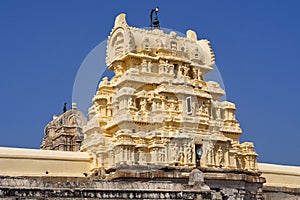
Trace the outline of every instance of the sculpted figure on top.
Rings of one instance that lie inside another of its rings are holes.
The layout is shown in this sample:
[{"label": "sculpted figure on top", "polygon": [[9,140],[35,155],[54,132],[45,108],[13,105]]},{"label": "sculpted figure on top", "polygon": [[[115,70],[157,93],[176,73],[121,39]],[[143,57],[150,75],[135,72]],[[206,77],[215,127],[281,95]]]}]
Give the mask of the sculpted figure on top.
[{"label": "sculpted figure on top", "polygon": [[204,75],[213,69],[214,63],[214,54],[208,40],[198,40],[195,32],[191,30],[187,31],[186,37],[178,37],[174,31],[168,34],[158,29],[148,30],[131,27],[126,23],[125,14],[120,14],[116,19],[108,40],[106,63],[109,69],[114,71],[115,75],[111,80],[103,78],[93,99],[93,104],[89,110],[89,121],[83,129],[84,135],[81,151],[86,151],[94,156],[94,169],[103,168],[112,168],[123,164],[132,165],[151,165],[240,169],[257,171],[256,159],[257,155],[253,149],[253,144],[248,142],[240,144],[239,137],[242,132],[240,126],[235,117],[235,104],[225,101],[221,103],[220,98],[225,93],[218,83],[204,80]]}]

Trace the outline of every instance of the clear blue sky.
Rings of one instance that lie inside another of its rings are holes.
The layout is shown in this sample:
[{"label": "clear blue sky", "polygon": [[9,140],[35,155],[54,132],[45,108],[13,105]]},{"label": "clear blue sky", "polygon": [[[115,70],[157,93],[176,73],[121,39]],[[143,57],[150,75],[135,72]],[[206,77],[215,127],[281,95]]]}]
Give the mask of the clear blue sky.
[{"label": "clear blue sky", "polygon": [[216,63],[221,73],[226,87],[227,99],[237,104],[237,117],[244,131],[241,141],[253,141],[261,162],[300,165],[300,131],[299,127],[300,117],[299,101],[300,97],[300,68],[299,64],[300,42],[300,1],[294,0],[287,1],[255,0],[251,1],[215,0],[208,1],[194,0],[187,1],[153,0],[122,0],[106,1],[46,0],[42,1],[36,0],[19,1],[11,0],[0,0],[0,85],[1,89],[0,98],[0,146],[39,148],[43,135],[43,128],[51,119],[53,114],[61,113],[64,101],[71,102],[72,88],[76,74],[83,60],[94,47],[107,38],[113,25],[115,16],[122,12],[127,13],[127,20],[130,25],[141,27],[149,26],[149,10],[159,5],[161,26],[185,33],[186,29],[194,29],[198,34],[199,38],[206,38],[210,40],[216,55]]}]

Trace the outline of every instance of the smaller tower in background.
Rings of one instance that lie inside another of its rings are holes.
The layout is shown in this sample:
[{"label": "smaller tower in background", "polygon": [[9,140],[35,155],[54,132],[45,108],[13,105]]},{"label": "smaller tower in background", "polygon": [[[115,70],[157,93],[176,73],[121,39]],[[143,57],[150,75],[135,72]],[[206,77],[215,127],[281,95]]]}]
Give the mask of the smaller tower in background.
[{"label": "smaller tower in background", "polygon": [[47,124],[44,130],[44,136],[42,144],[40,148],[44,150],[72,151],[79,151],[83,137],[82,128],[87,122],[87,121],[83,113],[77,110],[77,106],[76,103],[72,103],[72,109],[67,110],[66,105],[68,103],[64,103],[63,113],[59,116],[54,115],[52,121]]}]

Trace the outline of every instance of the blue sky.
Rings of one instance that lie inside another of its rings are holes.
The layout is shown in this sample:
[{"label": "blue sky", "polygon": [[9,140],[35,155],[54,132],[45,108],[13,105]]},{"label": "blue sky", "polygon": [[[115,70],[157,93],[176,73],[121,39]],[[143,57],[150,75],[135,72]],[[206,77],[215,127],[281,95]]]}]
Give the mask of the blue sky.
[{"label": "blue sky", "polygon": [[43,128],[51,119],[53,114],[61,113],[64,101],[71,103],[73,84],[77,71],[84,59],[93,48],[107,38],[113,25],[115,16],[120,13],[127,13],[127,20],[130,25],[138,27],[144,27],[149,25],[149,11],[157,5],[161,8],[159,15],[161,26],[184,33],[189,29],[195,30],[200,38],[205,38],[209,39],[216,55],[216,63],[221,73],[226,87],[227,99],[235,103],[237,107],[237,117],[243,129],[242,141],[253,141],[261,162],[300,165],[299,148],[300,134],[299,124],[300,72],[299,62],[300,44],[300,22],[299,1],[258,1],[216,0],[206,1],[192,0],[188,1],[152,0],[122,0],[106,1],[46,0],[42,1],[34,0],[21,1],[9,0],[0,0],[0,85],[1,89],[0,102],[0,146],[39,148],[43,135]]}]

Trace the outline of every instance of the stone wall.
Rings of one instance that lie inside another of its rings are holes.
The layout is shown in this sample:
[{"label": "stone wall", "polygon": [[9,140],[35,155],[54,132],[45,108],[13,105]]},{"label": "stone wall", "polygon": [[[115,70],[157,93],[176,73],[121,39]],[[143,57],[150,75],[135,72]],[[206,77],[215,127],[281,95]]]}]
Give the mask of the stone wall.
[{"label": "stone wall", "polygon": [[284,199],[296,200],[300,199],[300,188],[294,188],[281,186],[262,186],[264,179],[257,174],[235,171],[221,170],[207,171],[203,173],[204,181],[203,185],[196,185],[197,181],[193,181],[189,180],[191,174],[184,170],[159,169],[146,172],[138,170],[134,174],[131,170],[117,169],[110,178],[110,180],[105,180],[101,179],[101,174],[94,174],[88,177],[53,177],[55,176],[25,177],[0,176],[0,199],[10,200],[17,199],[84,199],[179,199],[211,199],[215,200],[228,199],[247,199],[281,200]]},{"label": "stone wall", "polygon": [[299,200],[300,198],[300,188],[292,188],[280,186],[264,186],[263,189],[263,195],[265,200]]},{"label": "stone wall", "polygon": [[[244,184],[240,184],[238,180],[234,183],[229,181],[226,183],[227,187],[231,184],[232,188],[229,189],[224,187],[224,180],[213,183],[214,187],[221,187],[219,188],[212,188],[208,191],[195,190],[185,184],[179,183],[173,183],[169,181],[151,181],[143,182],[109,181],[93,180],[86,178],[73,178],[43,177],[39,178],[27,177],[0,177],[0,199],[8,200],[23,199],[54,199],[58,200],[63,199],[108,199],[203,199],[257,199],[255,198],[241,197],[246,193],[233,187],[239,187]],[[296,200],[300,199],[300,188],[295,188],[293,189],[285,187],[271,187],[267,186],[263,188],[263,200]],[[219,185],[223,182],[223,186]]]},{"label": "stone wall", "polygon": [[0,199],[10,198],[17,199],[17,198],[32,199],[80,199],[84,198],[91,199],[218,199],[219,194],[209,191],[195,190],[182,184],[163,181],[132,182],[124,181],[111,181],[91,180],[87,178],[59,178],[53,177],[49,178],[9,177],[0,177]]},{"label": "stone wall", "polygon": [[58,151],[42,150],[32,149],[12,148],[0,147],[0,176],[49,176],[80,177],[84,177],[84,174],[89,174],[90,172],[92,161],[88,153],[82,152],[72,152]]},{"label": "stone wall", "polygon": [[197,199],[201,200],[206,199],[220,200],[225,199],[262,199],[261,190],[264,179],[260,178],[258,174],[249,173],[245,173],[237,171],[208,171],[203,173],[197,169],[190,171],[186,169],[173,168],[155,169],[148,171],[144,169],[136,169],[135,172],[128,168],[123,168],[110,172],[115,176],[109,176],[110,180],[105,180],[101,179],[101,173],[97,173],[87,177],[14,177],[4,176],[0,177],[0,198],[25,199],[74,199],[78,198],[93,199]]},{"label": "stone wall", "polygon": [[266,183],[264,184],[263,191],[264,196],[265,200],[283,200],[281,199],[290,200],[299,200],[300,198],[300,167],[298,166],[290,166],[270,164],[263,163],[259,163],[259,168],[262,173],[262,176],[266,178]]}]

